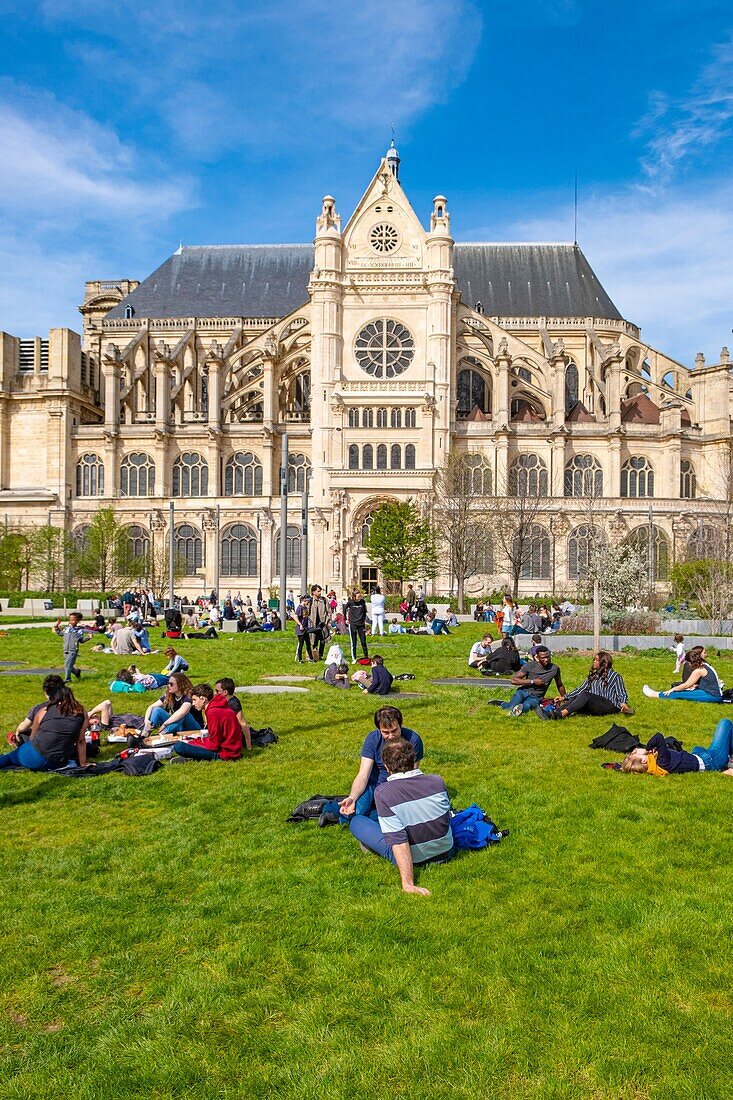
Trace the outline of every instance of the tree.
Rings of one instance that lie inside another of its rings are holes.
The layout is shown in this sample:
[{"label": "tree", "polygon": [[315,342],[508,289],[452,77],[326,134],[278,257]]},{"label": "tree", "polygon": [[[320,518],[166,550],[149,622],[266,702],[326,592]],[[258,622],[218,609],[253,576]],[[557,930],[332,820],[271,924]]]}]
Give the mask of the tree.
[{"label": "tree", "polygon": [[519,581],[528,568],[532,549],[534,530],[547,505],[546,499],[531,491],[527,470],[519,466],[510,475],[502,489],[502,495],[498,495],[501,487],[497,486],[497,497],[492,501],[487,519],[490,523],[495,542],[507,563],[512,584],[512,594],[515,601],[518,596]]},{"label": "tree", "polygon": [[126,530],[119,523],[112,507],[105,507],[98,510],[86,531],[83,544],[76,552],[75,571],[78,577],[89,582],[100,592],[106,592],[129,583],[138,575],[138,559],[134,558]]},{"label": "tree", "polygon": [[68,569],[73,553],[73,541],[64,529],[46,524],[28,529],[25,533],[28,549],[29,572],[39,588],[44,589],[49,595],[62,589],[66,582]]},{"label": "tree", "polygon": [[733,608],[733,563],[716,557],[675,564],[669,574],[675,600],[687,600],[694,603],[702,615],[711,619],[713,633],[719,633],[724,619],[729,617]]},{"label": "tree", "polygon": [[590,565],[589,578],[595,585],[597,580],[603,612],[610,614],[617,614],[634,603],[645,586],[648,570],[640,554],[632,547],[627,544],[610,545],[607,541],[602,541]]},{"label": "tree", "polygon": [[436,544],[430,523],[421,517],[416,506],[407,502],[395,502],[382,504],[374,514],[366,545],[370,559],[387,580],[398,580],[402,586],[408,579],[429,579],[435,577],[438,571]]},{"label": "tree", "polygon": [[451,452],[445,464],[436,477],[434,510],[433,514],[451,578],[456,581],[458,609],[459,613],[464,612],[464,594],[465,582],[475,575],[492,571],[485,566],[491,553],[493,525],[482,492],[475,492],[474,473],[469,456]]},{"label": "tree", "polygon": [[[147,585],[158,599],[164,599],[168,596],[170,563],[168,538],[156,548],[151,547],[143,557],[134,559],[136,569],[138,574],[144,578]],[[174,553],[174,584],[186,576],[186,561],[182,555]]]},{"label": "tree", "polygon": [[6,529],[0,536],[0,586],[8,590],[22,590],[29,588],[29,546],[26,533],[18,529]]}]

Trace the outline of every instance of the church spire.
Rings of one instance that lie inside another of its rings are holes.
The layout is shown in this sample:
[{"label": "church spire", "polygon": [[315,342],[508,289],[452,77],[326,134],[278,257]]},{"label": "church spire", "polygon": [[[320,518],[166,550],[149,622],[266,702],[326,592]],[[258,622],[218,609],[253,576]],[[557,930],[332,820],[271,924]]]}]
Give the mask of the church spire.
[{"label": "church spire", "polygon": [[387,164],[395,179],[399,180],[399,168],[401,161],[399,154],[395,146],[394,137],[394,132],[388,149],[385,155],[385,157]]}]

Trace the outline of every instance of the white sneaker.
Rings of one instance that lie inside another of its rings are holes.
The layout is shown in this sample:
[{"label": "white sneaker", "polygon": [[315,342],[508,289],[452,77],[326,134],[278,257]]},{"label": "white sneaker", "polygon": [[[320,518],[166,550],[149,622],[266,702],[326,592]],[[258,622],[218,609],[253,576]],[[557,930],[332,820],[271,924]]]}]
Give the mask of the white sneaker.
[{"label": "white sneaker", "polygon": [[649,686],[645,684],[642,689],[644,695],[648,698],[657,698],[658,696],[657,692],[653,691]]},{"label": "white sneaker", "polygon": [[513,707],[511,712],[514,717],[520,717],[523,713],[523,708],[521,704],[518,704]]}]

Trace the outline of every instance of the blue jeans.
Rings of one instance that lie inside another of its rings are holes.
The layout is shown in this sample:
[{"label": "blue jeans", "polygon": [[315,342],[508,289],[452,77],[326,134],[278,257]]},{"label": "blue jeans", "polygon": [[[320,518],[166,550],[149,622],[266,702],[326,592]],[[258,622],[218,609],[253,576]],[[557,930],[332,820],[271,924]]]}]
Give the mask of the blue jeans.
[{"label": "blue jeans", "polygon": [[519,688],[510,699],[508,702],[501,703],[502,708],[509,711],[521,704],[523,714],[533,709],[537,708],[541,701],[540,697],[536,694],[525,688]]},{"label": "blue jeans", "polygon": [[[200,727],[189,712],[183,718],[167,725],[166,729],[169,734],[184,732],[200,731]],[[162,706],[156,706],[153,710],[150,717],[150,727],[157,728],[171,716]]]},{"label": "blue jeans", "polygon": [[705,770],[716,771],[724,770],[727,766],[728,760],[733,750],[733,722],[729,719],[721,719],[716,726],[710,746],[706,749],[697,746],[691,750],[693,754],[701,757],[705,765]]},{"label": "blue jeans", "polygon": [[361,843],[371,851],[383,858],[387,859],[394,864],[395,861],[391,846],[386,843],[378,823],[371,818],[357,812],[349,820],[349,828],[353,836]]},{"label": "blue jeans", "polygon": [[710,703],[721,703],[721,698],[713,696],[700,689],[691,689],[693,690],[660,692],[658,698],[666,700],[696,701]]},{"label": "blue jeans", "polygon": [[180,756],[194,759],[209,760],[216,760],[220,759],[219,755],[214,751],[201,746],[184,742],[177,742],[172,746],[173,752]]},{"label": "blue jeans", "polygon": [[71,680],[72,673],[75,668],[76,662],[78,655],[78,649],[71,654],[65,654],[64,663],[64,680]]},{"label": "blue jeans", "polygon": [[356,802],[355,814],[350,817],[341,814],[339,808],[339,802],[336,800],[330,801],[324,804],[322,812],[328,812],[338,815],[341,824],[345,824],[351,821],[354,816],[362,816],[373,817],[376,822],[376,812],[373,808],[374,802],[374,788],[368,785],[365,790]]},{"label": "blue jeans", "polygon": [[0,756],[0,768],[22,767],[36,771],[48,770],[48,760],[39,753],[28,740],[9,753]]}]

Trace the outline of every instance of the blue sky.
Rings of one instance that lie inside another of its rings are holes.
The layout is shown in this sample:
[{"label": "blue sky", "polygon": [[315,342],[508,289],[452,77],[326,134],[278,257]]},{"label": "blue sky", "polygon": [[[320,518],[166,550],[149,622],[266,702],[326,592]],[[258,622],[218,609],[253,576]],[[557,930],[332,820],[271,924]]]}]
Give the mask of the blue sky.
[{"label": "blue sky", "polygon": [[447,194],[457,240],[573,240],[573,173],[579,176],[581,246],[623,315],[641,325],[645,339],[690,365],[698,349],[715,362],[722,344],[730,344],[733,319],[733,178],[733,11],[720,0],[647,0],[647,4],[574,0],[400,0],[364,2],[192,0],[0,0],[0,31],[4,47],[0,99],[0,327],[18,335],[38,335],[54,324],[76,327],[84,280],[145,276],[182,242],[187,244],[309,241],[323,193],[332,193],[343,216],[350,214],[396,127],[404,187],[424,221],[435,193]]}]

